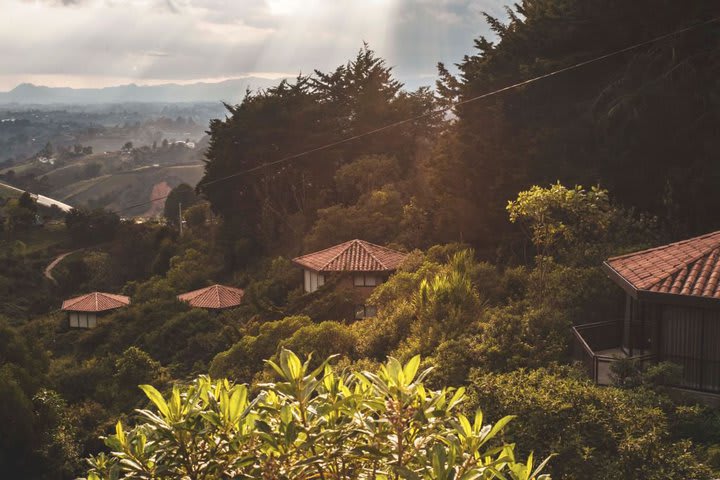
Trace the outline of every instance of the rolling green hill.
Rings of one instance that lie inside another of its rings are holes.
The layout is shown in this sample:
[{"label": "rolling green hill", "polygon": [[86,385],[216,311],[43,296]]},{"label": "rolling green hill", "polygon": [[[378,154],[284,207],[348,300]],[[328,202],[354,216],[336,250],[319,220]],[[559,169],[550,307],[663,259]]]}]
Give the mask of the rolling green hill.
[{"label": "rolling green hill", "polygon": [[[152,198],[164,197],[173,188],[182,183],[196,185],[203,173],[202,159],[206,143],[200,142],[196,148],[188,148],[181,143],[166,145],[158,148],[142,147],[123,151],[90,153],[85,155],[65,155],[57,158],[54,164],[31,158],[0,171],[0,181],[19,188],[46,195],[75,207],[102,208],[121,210],[124,216],[154,216],[162,213],[164,204],[163,200],[127,211],[127,207],[148,201]],[[5,197],[16,196],[17,192],[7,189],[9,194]]]},{"label": "rolling green hill", "polygon": [[[165,195],[173,188],[182,183],[186,183],[193,186],[199,181],[202,175],[204,166],[198,164],[161,167],[143,167],[130,171],[101,176],[96,178],[74,182],[56,190],[55,194],[60,199],[72,205],[83,205],[93,208],[100,207],[116,210],[125,209],[129,206],[144,202],[157,197]],[[161,212],[163,202],[158,202],[160,206],[144,206],[122,213],[135,216],[152,215]]]}]

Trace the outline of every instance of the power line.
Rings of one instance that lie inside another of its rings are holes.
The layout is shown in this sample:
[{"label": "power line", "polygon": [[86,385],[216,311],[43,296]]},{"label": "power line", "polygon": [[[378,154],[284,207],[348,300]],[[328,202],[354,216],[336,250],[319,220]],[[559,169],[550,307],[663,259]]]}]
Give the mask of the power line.
[{"label": "power line", "polygon": [[[710,19],[621,49],[587,60],[492,91],[487,93],[475,96],[429,112],[398,121],[358,134],[298,153],[294,154],[244,170],[204,183],[204,187],[225,181],[272,166],[283,163],[321,151],[325,150],[413,122],[448,112],[456,107],[481,100],[555,76],[625,53],[686,33],[693,30],[720,21],[720,16]],[[116,212],[118,213],[166,199],[170,195],[166,195],[127,207]]]}]

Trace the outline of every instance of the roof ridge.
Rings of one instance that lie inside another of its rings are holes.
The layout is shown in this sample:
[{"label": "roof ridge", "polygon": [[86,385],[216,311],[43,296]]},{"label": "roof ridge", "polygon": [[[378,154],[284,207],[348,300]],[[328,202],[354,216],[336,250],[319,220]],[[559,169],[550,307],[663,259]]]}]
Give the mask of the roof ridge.
[{"label": "roof ridge", "polygon": [[209,286],[203,287],[192,291],[177,295],[178,300],[188,303],[192,306],[200,308],[221,309],[229,308],[241,304],[244,293],[243,289],[238,288],[221,284],[214,284]]},{"label": "roof ridge", "polygon": [[[712,269],[713,263],[717,264],[718,253],[719,249],[717,248],[705,256],[701,266],[697,274],[696,278],[707,278],[707,277]],[[702,294],[702,289],[695,283],[690,290],[691,294],[695,294],[694,292],[699,290],[699,293]],[[700,262],[697,263],[700,265]]]},{"label": "roof ridge", "polygon": [[88,294],[84,294],[82,295],[76,296],[64,301],[63,304],[67,304],[67,308],[78,303],[83,299],[87,297]]},{"label": "roof ridge", "polygon": [[[708,282],[703,290],[702,294],[707,295],[714,296],[716,290],[718,285],[718,280],[720,277],[720,262],[716,262],[709,275]],[[720,246],[715,252],[716,257],[720,255]]]},{"label": "roof ridge", "polygon": [[[116,294],[112,294],[98,291],[94,291],[77,296],[63,301],[61,309],[73,311],[74,308],[78,308],[84,304],[90,304],[91,310],[87,311],[103,311],[116,308],[130,304],[130,297]],[[85,309],[80,310],[85,311]]]},{"label": "roof ridge", "polygon": [[320,254],[349,243],[351,243],[355,240],[351,240],[349,241],[343,242],[339,244],[328,247],[325,248],[314,252],[310,252],[293,258],[293,261],[299,260],[310,256]]},{"label": "roof ridge", "polygon": [[368,244],[369,245],[375,246],[377,247],[379,245],[375,245],[369,242],[359,241],[365,251],[383,268],[387,268],[387,266],[376,257],[371,250],[366,247],[368,246],[363,245],[363,242]]},{"label": "roof ridge", "polygon": [[[339,253],[338,253],[323,265],[322,269],[326,268],[329,265],[339,257],[350,249],[352,245],[356,243],[360,244],[361,240],[355,239],[330,247],[324,250],[329,250],[347,244],[347,246],[341,249]],[[324,251],[323,249],[319,252]],[[314,253],[319,253],[318,251]]]},{"label": "roof ridge", "polygon": [[[72,302],[73,303],[68,303],[67,307],[78,304],[79,303],[85,299],[92,296],[94,294],[99,293],[97,292],[90,292],[88,293],[79,295],[70,299],[66,300],[64,303],[68,302]],[[96,303],[97,305],[97,300]]]},{"label": "roof ridge", "polygon": [[[675,242],[646,249],[634,252],[630,252],[625,254],[612,257],[609,257],[606,261],[610,261],[622,259],[631,257],[642,254],[648,253],[659,250],[679,245],[682,245],[694,241],[706,238],[715,235],[720,235],[720,230],[707,233],[706,234]],[[716,248],[716,246],[712,248]]]},{"label": "roof ridge", "polygon": [[398,264],[407,254],[393,249],[356,238],[322,250],[309,253],[292,259],[292,261],[306,269],[319,272],[342,271],[390,271],[396,269]]}]

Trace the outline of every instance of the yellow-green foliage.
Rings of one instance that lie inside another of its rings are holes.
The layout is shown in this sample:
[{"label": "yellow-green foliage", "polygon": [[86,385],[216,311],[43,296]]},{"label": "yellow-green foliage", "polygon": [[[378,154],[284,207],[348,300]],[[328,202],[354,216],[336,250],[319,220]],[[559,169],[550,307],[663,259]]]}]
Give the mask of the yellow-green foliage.
[{"label": "yellow-green foliage", "polygon": [[535,185],[529,189],[520,192],[515,200],[508,202],[506,209],[509,215],[510,222],[521,224],[536,248],[536,252],[540,257],[552,256],[569,263],[586,265],[601,261],[609,255],[631,247],[637,249],[654,236],[656,228],[656,219],[642,215],[636,217],[633,212],[614,205],[611,201],[608,191],[597,186],[586,189],[578,185],[570,189],[558,182],[546,188]]},{"label": "yellow-green foliage", "polygon": [[568,369],[553,371],[540,369],[531,372],[522,370],[504,374],[478,373],[471,375],[469,389],[472,405],[482,406],[488,414],[494,417],[510,414],[516,415],[523,420],[514,423],[507,429],[504,439],[516,443],[520,452],[534,451],[540,455],[557,454],[548,468],[554,478],[572,480],[634,480],[639,479],[654,480],[683,479],[706,480],[713,477],[707,468],[698,461],[690,442],[673,440],[670,435],[668,416],[664,411],[669,401],[648,390],[634,391],[598,386]]},{"label": "yellow-green foliage", "polygon": [[431,390],[422,385],[427,371],[419,373],[420,357],[414,357],[404,365],[392,357],[375,373],[360,371],[349,373],[335,372],[325,361],[311,371],[310,358],[304,363],[291,351],[283,350],[277,363],[268,362],[279,378],[277,382],[264,385],[258,395],[252,399],[246,386],[202,376],[186,387],[175,386],[167,397],[150,385],[141,386],[153,405],[151,409],[140,410],[141,422],[128,431],[120,420],[106,442],[112,452],[92,458],[88,480],[133,479],[206,479],[215,478],[308,480],[313,479],[355,480],[421,479],[431,480],[478,479],[534,480],[549,479],[542,471],[548,461],[536,465],[531,454],[526,461],[516,460],[513,445],[502,442],[498,436],[513,418],[508,415],[489,425],[479,409],[469,418],[458,412],[464,398],[464,389]]},{"label": "yellow-green foliage", "polygon": [[252,380],[256,373],[262,370],[264,359],[272,357],[277,352],[278,346],[282,340],[290,337],[297,331],[312,324],[311,318],[303,316],[295,316],[272,322],[263,323],[255,335],[247,334],[228,350],[220,353],[215,357],[210,366],[210,375],[217,377],[227,377],[241,381],[248,382]]}]

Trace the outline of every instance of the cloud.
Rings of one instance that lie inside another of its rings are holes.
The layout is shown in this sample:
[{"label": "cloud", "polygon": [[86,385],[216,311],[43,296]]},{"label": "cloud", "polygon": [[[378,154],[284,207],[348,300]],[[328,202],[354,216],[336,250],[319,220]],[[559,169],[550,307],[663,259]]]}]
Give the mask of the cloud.
[{"label": "cloud", "polygon": [[174,4],[173,0],[165,0],[165,4],[166,4],[168,10],[172,13],[178,14],[180,11],[176,5]]},{"label": "cloud", "polygon": [[81,79],[84,85],[92,78],[126,78],[130,81],[163,80],[171,81],[247,75],[251,72],[310,72],[315,68],[327,70],[348,61],[366,41],[393,65],[401,79],[411,84],[432,84],[430,74],[439,60],[451,64],[471,52],[473,38],[489,32],[481,14],[482,10],[501,15],[503,2],[498,0],[129,0],[3,0],[3,15],[0,20],[0,89],[11,88],[18,78],[60,77]]},{"label": "cloud", "polygon": [[149,52],[145,52],[146,57],[147,56],[154,57],[167,57],[171,55],[170,53],[157,51],[147,51]]},{"label": "cloud", "polygon": [[41,3],[46,4],[52,6],[77,6],[83,3],[86,0],[22,0],[23,2],[28,4],[37,3]]}]

